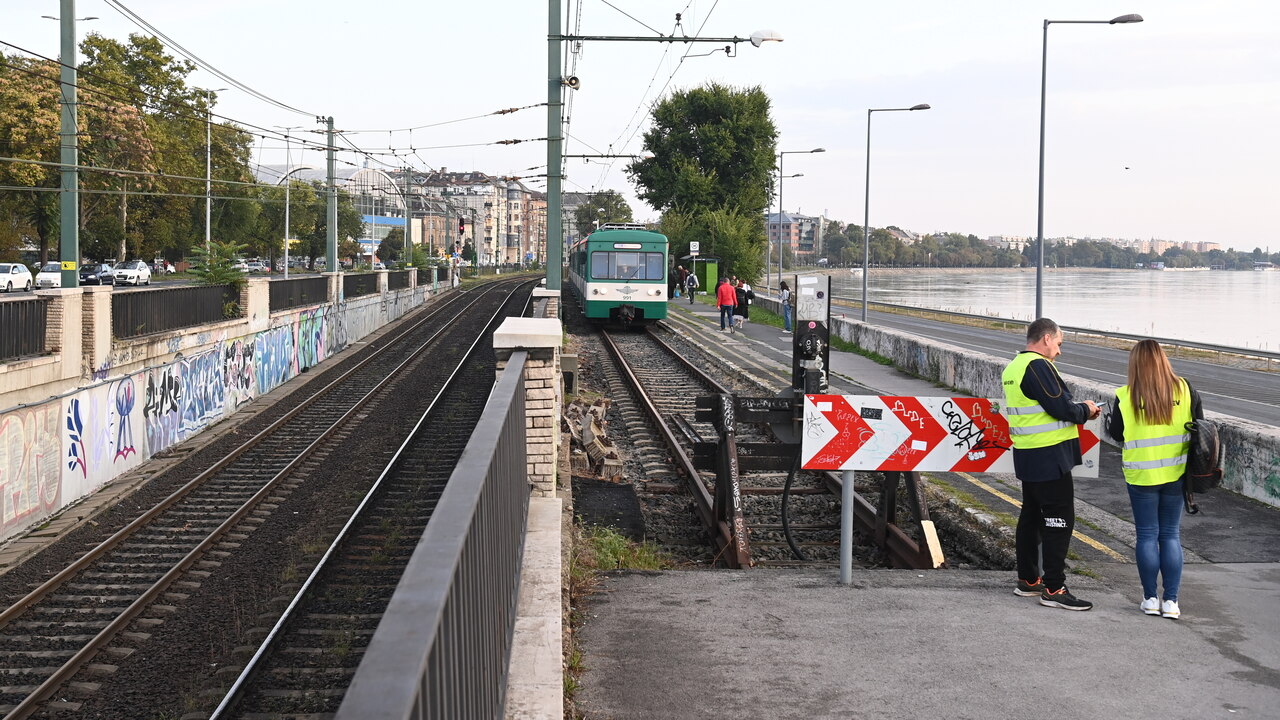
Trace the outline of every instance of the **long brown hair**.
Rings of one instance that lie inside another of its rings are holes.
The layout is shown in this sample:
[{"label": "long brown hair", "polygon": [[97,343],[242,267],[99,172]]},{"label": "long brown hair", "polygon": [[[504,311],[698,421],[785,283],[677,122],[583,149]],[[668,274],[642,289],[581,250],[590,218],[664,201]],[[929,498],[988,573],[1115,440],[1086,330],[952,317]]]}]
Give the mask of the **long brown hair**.
[{"label": "long brown hair", "polygon": [[1133,405],[1139,421],[1151,424],[1168,424],[1172,418],[1175,395],[1182,395],[1182,384],[1179,377],[1175,374],[1161,346],[1154,340],[1146,339],[1137,343],[1131,351],[1128,367],[1128,382]]}]

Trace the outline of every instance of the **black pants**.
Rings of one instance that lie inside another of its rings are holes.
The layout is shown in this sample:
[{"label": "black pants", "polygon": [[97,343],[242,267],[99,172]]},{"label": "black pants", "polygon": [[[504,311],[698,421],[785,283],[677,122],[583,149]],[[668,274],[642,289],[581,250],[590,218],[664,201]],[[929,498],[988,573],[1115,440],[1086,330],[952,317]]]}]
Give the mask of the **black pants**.
[{"label": "black pants", "polygon": [[[1064,585],[1066,558],[1074,526],[1074,498],[1073,479],[1069,470],[1056,480],[1041,482],[1022,482],[1023,502],[1017,525],[1015,540],[1018,577],[1031,582],[1041,576],[1046,587],[1055,591]],[[1040,545],[1043,549],[1043,568],[1041,573],[1038,560]]]}]

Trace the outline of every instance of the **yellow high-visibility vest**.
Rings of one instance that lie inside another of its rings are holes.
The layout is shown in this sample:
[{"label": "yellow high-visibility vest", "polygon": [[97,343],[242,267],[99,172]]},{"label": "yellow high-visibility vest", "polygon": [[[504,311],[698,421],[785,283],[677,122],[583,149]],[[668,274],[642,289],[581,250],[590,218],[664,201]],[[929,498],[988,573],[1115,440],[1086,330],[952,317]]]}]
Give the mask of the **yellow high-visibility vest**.
[{"label": "yellow high-visibility vest", "polygon": [[1128,385],[1116,389],[1120,412],[1123,419],[1125,441],[1122,448],[1123,472],[1128,483],[1142,486],[1159,485],[1176,481],[1184,475],[1190,443],[1190,435],[1184,426],[1192,420],[1191,397],[1186,381],[1180,378],[1179,386],[1175,389],[1173,410],[1169,424],[1151,424],[1140,422]]},{"label": "yellow high-visibility vest", "polygon": [[1011,439],[1015,449],[1031,449],[1050,446],[1079,437],[1079,429],[1075,423],[1059,420],[1044,411],[1038,402],[1024,395],[1020,386],[1030,362],[1041,359],[1053,365],[1051,361],[1035,352],[1024,352],[1018,354],[1003,372],[1002,379],[1005,401],[1004,413],[1008,421]]}]

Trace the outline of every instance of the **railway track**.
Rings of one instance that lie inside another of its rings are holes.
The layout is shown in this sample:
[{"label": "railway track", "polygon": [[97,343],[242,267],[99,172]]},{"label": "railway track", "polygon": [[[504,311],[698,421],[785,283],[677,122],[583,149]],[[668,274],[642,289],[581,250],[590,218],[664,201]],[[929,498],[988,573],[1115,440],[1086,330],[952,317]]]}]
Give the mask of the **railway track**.
[{"label": "railway track", "polygon": [[[655,442],[637,442],[645,475],[639,483],[650,492],[672,492],[680,482],[692,497],[696,513],[714,543],[716,555],[732,567],[747,565],[831,565],[839,562],[839,500],[822,474],[799,472],[787,496],[789,525],[793,542],[804,555],[797,558],[786,538],[782,518],[783,489],[787,472],[740,473],[738,485],[722,498],[730,513],[717,513],[715,476],[695,467],[694,457],[696,444],[715,442],[719,436],[713,424],[696,419],[697,397],[733,394],[730,390],[649,331],[637,333],[604,333],[602,338],[618,369],[605,372],[631,391],[612,395],[633,442],[642,427],[655,436]],[[738,442],[757,443],[773,442],[764,428],[743,425],[738,434]],[[862,559],[869,565],[875,564],[870,554]]]},{"label": "railway track", "polygon": [[[443,397],[447,383],[439,369],[460,366],[472,354],[477,328],[498,316],[517,283],[503,283],[456,296],[411,324],[392,342],[388,341],[269,426],[0,613],[0,711],[8,718],[25,718],[40,713],[75,710],[90,701],[103,680],[148,642],[151,632],[182,611],[183,602],[226,563],[232,563],[241,545],[272,519],[273,512],[304,482],[323,479],[326,458],[359,428],[381,401],[409,392],[428,397]],[[415,507],[422,497],[404,490],[389,493],[405,520],[399,532],[405,538],[421,514]],[[488,391],[493,370],[489,361],[486,375],[468,370],[473,386]],[[436,475],[420,457],[406,462],[424,479]],[[448,418],[452,433],[470,433],[465,424]],[[436,441],[443,449],[450,431]]]}]

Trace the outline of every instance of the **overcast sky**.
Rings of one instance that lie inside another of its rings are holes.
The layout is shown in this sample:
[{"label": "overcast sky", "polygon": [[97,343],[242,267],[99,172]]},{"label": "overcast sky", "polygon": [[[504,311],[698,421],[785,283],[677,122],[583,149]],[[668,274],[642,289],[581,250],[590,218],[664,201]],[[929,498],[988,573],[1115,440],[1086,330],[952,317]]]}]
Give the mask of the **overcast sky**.
[{"label": "overcast sky", "polygon": [[[873,115],[870,224],[914,230],[1035,236],[1042,20],[1101,20],[1138,12],[1146,22],[1127,25],[1052,25],[1049,30],[1045,234],[1221,242],[1225,247],[1280,249],[1274,213],[1280,182],[1280,3],[1244,0],[1221,4],[1170,0],[1003,2],[939,0],[891,3],[803,0],[787,3],[752,0],[563,0],[565,11],[574,11],[574,35],[655,35],[672,33],[675,13],[683,12],[683,32],[711,37],[747,36],[757,29],[774,29],[785,41],[679,60],[683,54],[709,52],[716,46],[631,42],[584,42],[573,70],[583,86],[572,94],[567,154],[639,153],[648,110],[659,93],[715,81],[741,87],[761,85],[771,97],[782,150],[827,149],[823,154],[786,156],[784,191],[786,209],[862,224],[868,109],[932,104],[930,111]],[[216,112],[255,125],[313,125],[313,114],[333,115],[340,130],[384,130],[433,124],[546,101],[548,4],[536,0],[470,2],[222,0],[204,3],[122,0],[124,5],[196,55],[241,82],[305,113],[288,113],[236,90],[221,93]],[[444,148],[547,136],[545,107],[400,133],[374,132],[349,137],[367,150],[416,149],[406,159],[381,158],[395,165],[516,175],[545,173],[545,142]],[[38,16],[60,14],[57,0],[1,0],[0,39],[52,57],[58,53],[58,25]],[[638,219],[655,219],[658,213],[637,200],[619,162],[570,160],[565,190],[618,189],[630,199]],[[104,0],[78,0],[79,30],[122,39],[139,29]],[[263,163],[284,162],[279,140],[258,151]],[[226,82],[199,70],[192,81],[207,88],[226,87]]]}]

